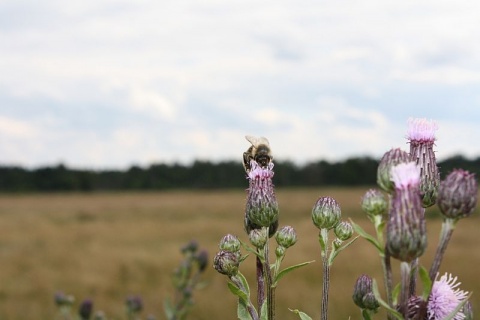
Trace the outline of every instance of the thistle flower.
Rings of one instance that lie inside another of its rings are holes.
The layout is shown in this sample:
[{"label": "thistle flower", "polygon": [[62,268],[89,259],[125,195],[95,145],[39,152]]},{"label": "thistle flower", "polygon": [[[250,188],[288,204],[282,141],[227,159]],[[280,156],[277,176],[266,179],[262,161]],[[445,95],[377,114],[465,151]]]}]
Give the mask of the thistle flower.
[{"label": "thistle flower", "polygon": [[204,272],[206,268],[208,259],[208,252],[205,250],[201,250],[195,257],[195,259],[198,265],[198,268],[200,272]]},{"label": "thistle flower", "polygon": [[410,156],[411,160],[415,161],[420,168],[421,183],[420,188],[422,203],[425,208],[431,206],[436,202],[440,180],[440,173],[436,161],[435,154],[433,150],[433,146],[435,141],[435,132],[438,128],[437,123],[431,120],[429,121],[425,119],[415,119],[411,118],[408,122],[407,138],[410,144]]},{"label": "thistle flower", "polygon": [[477,199],[477,184],[474,175],[465,170],[457,169],[451,172],[441,183],[440,185],[437,203],[443,215],[448,218],[457,219],[467,217],[475,210]]},{"label": "thistle flower", "polygon": [[87,320],[91,317],[93,309],[93,303],[91,299],[86,299],[80,304],[78,313],[81,320]]},{"label": "thistle flower", "polygon": [[275,238],[277,242],[278,245],[284,247],[284,248],[288,248],[292,246],[296,243],[297,239],[297,236],[295,230],[290,226],[284,226],[276,233]]},{"label": "thistle flower", "polygon": [[238,273],[239,263],[240,265],[239,259],[237,254],[229,251],[222,250],[218,252],[214,258],[214,267],[219,273],[224,274],[231,277],[236,275]]},{"label": "thistle flower", "polygon": [[373,282],[372,278],[369,276],[364,274],[358,277],[356,282],[354,286],[354,291],[352,297],[355,304],[361,308],[364,309],[375,311],[379,308],[379,304],[374,295],[372,290]]},{"label": "thistle flower", "polygon": [[[427,305],[427,315],[429,320],[440,320],[446,318],[449,314],[455,310],[455,308],[467,298],[468,292],[456,288],[462,283],[457,282],[457,277],[454,277],[450,274],[447,273],[440,278],[441,279],[434,282]],[[453,320],[464,320],[466,316],[461,309],[454,317]]]},{"label": "thistle flower", "polygon": [[223,250],[233,252],[238,252],[240,249],[241,244],[237,236],[230,234],[226,234],[221,240],[219,244],[220,251],[221,250]]},{"label": "thistle flower", "polygon": [[419,194],[420,174],[419,167],[413,162],[399,164],[392,168],[391,176],[395,186],[395,191],[392,196],[392,200],[387,227],[387,234],[386,249],[391,256],[401,261],[409,262],[422,255],[426,247],[427,242],[424,212]]},{"label": "thistle flower", "polygon": [[411,160],[408,153],[398,148],[396,148],[388,151],[384,154],[380,161],[379,165],[377,169],[377,183],[381,189],[388,193],[392,193],[394,189],[394,185],[391,178],[391,168],[401,163],[405,163]]},{"label": "thistle flower", "polygon": [[345,241],[351,238],[353,234],[353,229],[352,225],[348,222],[347,221],[343,221],[339,223],[338,223],[334,229],[334,232],[338,239],[342,241]]},{"label": "thistle flower", "polygon": [[373,217],[385,214],[387,210],[388,204],[383,194],[380,190],[376,189],[369,189],[362,198],[361,203],[362,210],[363,210],[371,220]]},{"label": "thistle flower", "polygon": [[320,229],[331,229],[335,227],[339,223],[341,216],[341,209],[339,205],[336,200],[330,197],[320,197],[316,202],[312,210],[312,220],[316,227]]},{"label": "thistle flower", "polygon": [[264,247],[268,240],[268,238],[266,234],[261,230],[263,229],[254,229],[250,231],[249,235],[249,239],[250,241],[255,247],[260,249]]},{"label": "thistle flower", "polygon": [[260,228],[261,227],[269,227],[269,235],[272,236],[278,227],[278,216],[279,212],[278,205],[274,191],[272,179],[274,175],[273,168],[273,163],[271,162],[265,167],[261,167],[258,163],[252,160],[250,164],[251,169],[248,173],[249,185],[245,214],[245,229],[248,235],[251,230]]}]

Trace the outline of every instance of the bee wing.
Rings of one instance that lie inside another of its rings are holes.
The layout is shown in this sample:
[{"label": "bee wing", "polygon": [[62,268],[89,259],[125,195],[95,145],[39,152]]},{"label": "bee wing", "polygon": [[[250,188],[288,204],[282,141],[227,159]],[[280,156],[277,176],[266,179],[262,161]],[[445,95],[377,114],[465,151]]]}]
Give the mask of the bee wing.
[{"label": "bee wing", "polygon": [[245,137],[247,141],[248,141],[255,147],[256,147],[261,144],[265,144],[265,145],[269,146],[269,142],[267,138],[263,137],[257,137],[249,135],[246,135]]}]

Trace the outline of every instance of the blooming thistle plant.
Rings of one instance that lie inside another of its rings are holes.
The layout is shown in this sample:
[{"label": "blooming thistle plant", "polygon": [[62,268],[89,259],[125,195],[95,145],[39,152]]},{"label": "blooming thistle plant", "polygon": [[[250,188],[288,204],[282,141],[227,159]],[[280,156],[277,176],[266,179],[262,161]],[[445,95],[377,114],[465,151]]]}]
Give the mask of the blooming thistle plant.
[{"label": "blooming thistle plant", "polygon": [[[385,308],[388,319],[446,320],[473,319],[472,307],[468,300],[471,294],[460,289],[458,279],[450,274],[439,276],[438,271],[449,241],[459,220],[469,217],[475,209],[477,201],[477,183],[473,174],[460,169],[453,170],[442,182],[434,151],[437,122],[424,119],[408,119],[407,137],[410,147],[409,153],[398,148],[387,151],[379,162],[377,173],[377,182],[379,189],[373,188],[368,190],[361,199],[361,207],[374,226],[375,235],[371,235],[353,221],[341,221],[341,207],[332,197],[319,197],[314,204],[311,215],[313,224],[319,229],[318,237],[322,262],[322,279],[320,319],[328,320],[328,297],[330,282],[330,269],[336,256],[358,238],[351,239],[355,232],[374,246],[379,254],[382,267],[385,297],[381,296],[376,280],[365,274],[359,277],[354,285],[353,302],[360,308],[362,319],[372,319],[380,308]],[[249,185],[245,210],[244,225],[250,244],[243,242],[233,235],[226,235],[220,242],[220,250],[214,258],[214,268],[229,278],[228,288],[238,298],[237,317],[242,320],[274,320],[276,315],[275,292],[280,280],[288,273],[312,262],[305,262],[282,269],[281,264],[288,249],[296,243],[297,235],[291,226],[279,227],[279,207],[275,196],[273,162],[265,154],[258,163],[253,155],[246,166]],[[427,247],[426,209],[437,204],[443,216],[442,230],[434,259],[429,270],[422,266],[419,261]],[[240,271],[248,256],[241,253],[242,249],[255,255],[257,300],[252,302],[249,283]],[[400,283],[394,286],[392,271],[393,258],[400,263]],[[270,261],[269,256],[271,238],[276,240],[275,261]],[[290,310],[304,320],[313,319],[300,310]],[[417,294],[417,282],[422,282],[423,293]],[[330,230],[335,237],[329,242]]]}]

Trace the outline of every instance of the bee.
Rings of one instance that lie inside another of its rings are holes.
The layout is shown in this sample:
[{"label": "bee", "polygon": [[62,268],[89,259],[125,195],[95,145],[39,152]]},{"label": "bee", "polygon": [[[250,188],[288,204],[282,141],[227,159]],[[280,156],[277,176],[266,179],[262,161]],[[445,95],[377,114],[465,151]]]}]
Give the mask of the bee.
[{"label": "bee", "polygon": [[269,142],[265,137],[257,137],[248,135],[244,138],[252,144],[247,150],[247,151],[243,153],[243,164],[246,172],[248,173],[251,170],[250,163],[251,160],[255,160],[261,167],[266,168],[273,158],[270,147]]}]

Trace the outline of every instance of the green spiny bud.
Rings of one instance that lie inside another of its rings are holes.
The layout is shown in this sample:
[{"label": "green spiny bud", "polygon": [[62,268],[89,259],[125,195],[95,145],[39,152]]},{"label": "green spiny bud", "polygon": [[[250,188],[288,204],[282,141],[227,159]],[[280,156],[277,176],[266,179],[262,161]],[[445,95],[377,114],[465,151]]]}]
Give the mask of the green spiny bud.
[{"label": "green spiny bud", "polygon": [[219,244],[220,251],[221,250],[223,250],[232,252],[236,252],[240,251],[241,244],[238,238],[235,236],[231,234],[226,234],[221,240]]},{"label": "green spiny bud", "polygon": [[374,295],[372,290],[373,284],[373,279],[369,276],[364,274],[358,277],[354,287],[352,298],[355,304],[359,307],[363,309],[372,310],[377,311],[379,304]]},{"label": "green spiny bud", "polygon": [[343,244],[343,240],[339,239],[340,238],[335,238],[332,242],[332,244],[335,250],[338,250],[341,246]]},{"label": "green spiny bud", "polygon": [[385,214],[388,208],[388,204],[383,194],[380,190],[376,189],[369,189],[362,198],[361,205],[362,209],[367,215],[371,220],[376,216],[380,216]]},{"label": "green spiny bud", "polygon": [[347,221],[343,221],[339,223],[338,223],[334,229],[334,232],[338,239],[342,240],[343,241],[347,240],[351,238],[353,234],[353,229],[352,225],[348,222]]},{"label": "green spiny bud", "polygon": [[477,202],[477,183],[473,174],[470,173],[461,169],[456,169],[451,172],[440,185],[438,199],[438,206],[445,217],[453,219],[457,219],[467,217],[475,210]]},{"label": "green spiny bud", "polygon": [[221,250],[223,251],[218,252],[214,258],[214,268],[220,273],[226,275],[230,277],[235,276],[238,272],[240,262],[237,254],[229,251]]},{"label": "green spiny bud", "polygon": [[276,257],[279,258],[283,257],[285,255],[286,249],[286,248],[282,246],[278,246],[275,251]]},{"label": "green spiny bud", "polygon": [[249,239],[252,244],[253,245],[257,248],[261,249],[264,248],[265,244],[267,243],[268,239],[267,235],[263,231],[263,229],[254,229],[250,231],[249,235]]},{"label": "green spiny bud", "polygon": [[316,202],[312,210],[312,220],[316,227],[320,229],[331,229],[335,227],[339,223],[341,215],[341,209],[339,205],[336,200],[330,197],[320,197]]},{"label": "green spiny bud", "polygon": [[388,151],[384,154],[380,161],[377,171],[377,183],[381,189],[389,193],[393,192],[394,188],[394,185],[391,178],[391,168],[401,163],[405,163],[411,161],[408,153],[398,148],[396,148]]},{"label": "green spiny bud", "polygon": [[205,250],[201,250],[195,257],[196,263],[197,261],[199,271],[201,272],[205,271],[207,265],[208,257],[208,252]]},{"label": "green spiny bud", "polygon": [[297,236],[295,230],[290,226],[284,226],[276,233],[275,238],[278,244],[284,248],[288,248],[292,246],[296,243],[297,239]]}]

